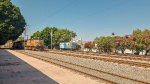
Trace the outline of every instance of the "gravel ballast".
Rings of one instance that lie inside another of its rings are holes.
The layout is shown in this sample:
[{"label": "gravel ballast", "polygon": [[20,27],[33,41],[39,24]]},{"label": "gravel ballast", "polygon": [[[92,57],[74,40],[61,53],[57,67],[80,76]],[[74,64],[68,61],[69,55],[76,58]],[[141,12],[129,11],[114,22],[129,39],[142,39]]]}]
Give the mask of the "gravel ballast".
[{"label": "gravel ballast", "polygon": [[[95,60],[82,58],[67,56],[61,55],[51,54],[43,52],[31,51],[25,51],[28,52],[33,53],[37,55],[47,56],[53,59],[64,60],[62,61],[68,62],[74,64],[75,64],[86,67],[99,70],[102,71],[111,73],[121,76],[134,79],[137,80],[143,81],[149,83],[150,83],[150,72],[149,68],[138,67],[122,64],[113,63],[109,62],[105,62],[100,60]],[[98,76],[105,78],[103,79],[115,80],[115,78],[117,83],[123,82],[120,78],[118,81],[118,79],[114,77],[114,78],[110,76],[105,76],[101,74],[103,73],[99,73],[99,75],[97,72],[80,69],[79,67],[75,69],[88,73],[96,76]],[[61,65],[71,67],[71,66],[66,64],[60,63]],[[59,62],[54,62],[57,63]]]}]

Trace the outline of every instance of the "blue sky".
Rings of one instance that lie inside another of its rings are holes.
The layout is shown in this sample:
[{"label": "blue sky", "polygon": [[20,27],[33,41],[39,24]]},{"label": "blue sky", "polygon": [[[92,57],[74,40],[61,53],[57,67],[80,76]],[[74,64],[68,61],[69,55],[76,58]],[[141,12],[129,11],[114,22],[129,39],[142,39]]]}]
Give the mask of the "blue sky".
[{"label": "blue sky", "polygon": [[77,38],[81,38],[82,36],[82,39],[87,41],[92,40],[96,37],[100,36],[109,35],[113,32],[117,35],[121,35],[130,34],[132,33],[133,29],[139,28],[140,29],[150,29],[150,0],[11,0],[13,4],[17,5],[20,8],[21,12],[29,26],[29,30],[27,34],[32,35],[35,31],[42,30],[44,27],[49,26],[61,28],[67,28],[67,29],[75,31],[77,34]]}]

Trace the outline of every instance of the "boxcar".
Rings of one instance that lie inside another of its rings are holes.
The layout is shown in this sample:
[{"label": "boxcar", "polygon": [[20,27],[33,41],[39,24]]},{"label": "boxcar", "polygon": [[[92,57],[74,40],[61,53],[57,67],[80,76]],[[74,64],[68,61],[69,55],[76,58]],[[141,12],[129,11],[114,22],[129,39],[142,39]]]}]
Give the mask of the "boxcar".
[{"label": "boxcar", "polygon": [[15,49],[24,49],[24,41],[15,41],[17,42],[13,42],[13,44],[12,48]]}]

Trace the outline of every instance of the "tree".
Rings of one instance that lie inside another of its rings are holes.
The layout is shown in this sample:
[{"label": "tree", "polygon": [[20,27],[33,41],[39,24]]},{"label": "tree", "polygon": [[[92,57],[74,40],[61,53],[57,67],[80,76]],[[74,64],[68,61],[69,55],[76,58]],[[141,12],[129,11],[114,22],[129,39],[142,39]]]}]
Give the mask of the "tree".
[{"label": "tree", "polygon": [[23,41],[24,39],[25,38],[20,36],[16,41]]},{"label": "tree", "polygon": [[108,37],[110,36],[104,37],[99,37],[95,38],[94,43],[97,44],[97,49],[100,51],[105,52],[109,53],[107,52],[112,52],[115,47],[115,51],[118,50],[120,50],[122,53],[123,55],[126,48],[127,49],[132,50],[132,54],[135,49],[135,53],[133,54],[139,55],[141,51],[143,54],[144,49],[146,51],[145,55],[147,55],[150,51],[150,30],[146,29],[144,30],[136,29],[135,31],[134,29],[132,35],[118,36]]},{"label": "tree", "polygon": [[124,54],[125,49],[127,49],[128,40],[128,36],[127,35],[123,37],[116,37],[116,40],[115,47],[117,50],[121,50],[122,54]]},{"label": "tree", "polygon": [[73,38],[76,36],[76,33],[67,29],[61,29],[57,30],[54,34],[54,41],[56,45],[59,45],[60,42],[70,42],[72,39]]},{"label": "tree", "polygon": [[85,41],[84,48],[90,49],[89,50],[90,52],[93,47],[93,43],[90,41],[86,42]]},{"label": "tree", "polygon": [[38,31],[34,33],[33,34],[31,37],[31,39],[35,38],[39,38],[37,37],[41,38],[41,33],[42,32]]},{"label": "tree", "polygon": [[32,38],[39,37],[43,39],[46,46],[47,46],[51,47],[50,43],[51,45],[51,31],[52,33],[52,41],[53,45],[52,43],[53,47],[56,46],[58,47],[60,42],[70,42],[72,38],[74,38],[76,35],[76,33],[67,29],[59,29],[55,27],[48,27],[44,28],[41,32],[39,31],[35,32],[31,37]]},{"label": "tree", "polygon": [[77,44],[76,46],[76,50],[80,50],[81,49],[81,45]]},{"label": "tree", "polygon": [[0,18],[1,16],[0,21],[0,45],[6,44],[5,43],[9,40],[15,40],[21,35],[24,30],[24,28],[26,24],[24,17],[21,15],[19,8],[14,5],[9,1],[11,0],[4,0],[0,2]]},{"label": "tree", "polygon": [[150,30],[146,29],[143,31],[144,43],[143,43],[145,46],[145,51],[146,51],[145,55],[149,54],[147,53],[150,52]]},{"label": "tree", "polygon": [[99,50],[100,51],[101,49],[102,52],[109,53],[113,51],[115,40],[115,38],[110,36],[106,36],[108,37],[97,37],[94,42],[96,43]]},{"label": "tree", "polygon": [[126,37],[127,41],[127,43],[126,48],[132,51],[132,55],[133,53],[134,55],[133,51],[136,49],[135,42],[135,37],[133,35],[129,35],[127,39]]},{"label": "tree", "polygon": [[[50,47],[51,45],[50,46],[51,42],[51,34],[50,34],[52,30],[53,36],[54,34],[58,29],[59,28],[53,27],[47,27],[45,28],[41,31],[41,37],[44,41],[45,45]],[[54,41],[54,36],[53,38],[53,43]]]},{"label": "tree", "polygon": [[139,55],[140,51],[143,51],[145,46],[143,43],[144,43],[144,40],[143,31],[139,29],[135,29],[137,30],[133,30],[133,35],[135,39],[135,47],[136,53],[135,54]]}]

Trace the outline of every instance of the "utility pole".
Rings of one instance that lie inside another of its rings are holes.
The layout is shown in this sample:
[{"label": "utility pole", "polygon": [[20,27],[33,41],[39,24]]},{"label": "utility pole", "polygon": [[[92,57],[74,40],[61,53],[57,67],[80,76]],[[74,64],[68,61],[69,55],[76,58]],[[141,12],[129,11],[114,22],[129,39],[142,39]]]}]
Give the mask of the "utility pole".
[{"label": "utility pole", "polygon": [[25,34],[27,34],[27,30],[29,27],[29,25],[25,25],[24,29],[25,27],[24,34],[24,50],[25,52],[25,48],[26,42],[25,44],[26,37],[27,35],[27,41],[28,39],[28,35]]},{"label": "utility pole", "polygon": [[28,39],[28,35],[26,35],[27,37],[27,41]]},{"label": "utility pole", "polygon": [[83,50],[83,45],[82,38],[80,39],[81,41],[80,46],[81,44],[81,50]]},{"label": "utility pole", "polygon": [[70,32],[71,42],[71,52],[73,47],[72,42],[73,44],[72,39],[72,32]]},{"label": "utility pole", "polygon": [[52,50],[52,45],[53,33],[52,28],[51,30],[51,34],[50,32],[51,36],[51,48]]},{"label": "utility pole", "polygon": [[25,50],[25,43],[26,33],[26,29],[27,25],[23,28],[25,28],[24,33],[24,52]]}]

